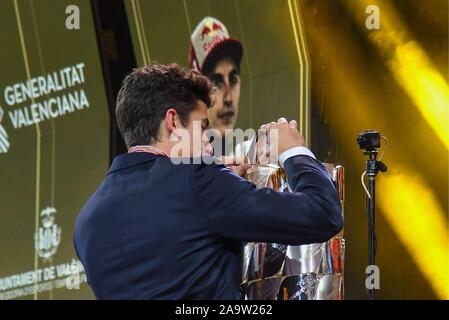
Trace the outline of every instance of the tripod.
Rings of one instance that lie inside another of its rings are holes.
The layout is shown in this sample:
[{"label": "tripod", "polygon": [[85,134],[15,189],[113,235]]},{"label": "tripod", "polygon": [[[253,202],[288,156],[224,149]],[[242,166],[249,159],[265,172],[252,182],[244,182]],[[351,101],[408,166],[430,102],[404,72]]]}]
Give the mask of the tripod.
[{"label": "tripod", "polygon": [[[371,266],[375,265],[376,246],[377,244],[375,232],[375,179],[379,171],[382,172],[386,172],[388,167],[382,162],[377,160],[378,151],[374,149],[364,151],[364,155],[368,155],[368,159],[366,162],[366,169],[365,173],[368,178],[368,191],[369,195],[368,208],[368,264]],[[368,295],[370,300],[374,300],[374,289],[369,287],[368,291]]]},{"label": "tripod", "polygon": [[[362,184],[369,199],[368,204],[368,266],[375,266],[375,259],[377,243],[376,239],[375,228],[375,179],[378,173],[387,171],[386,165],[379,160],[384,156],[382,152],[381,158],[377,160],[378,153],[377,149],[381,147],[380,140],[383,139],[387,144],[387,139],[377,131],[371,130],[359,133],[357,140],[357,142],[360,148],[364,150],[363,154],[368,156],[368,160],[366,162],[366,169],[361,178]],[[374,288],[370,287],[370,288],[367,287],[369,299],[374,300]],[[366,188],[364,181],[364,175],[368,176],[368,188]]]}]

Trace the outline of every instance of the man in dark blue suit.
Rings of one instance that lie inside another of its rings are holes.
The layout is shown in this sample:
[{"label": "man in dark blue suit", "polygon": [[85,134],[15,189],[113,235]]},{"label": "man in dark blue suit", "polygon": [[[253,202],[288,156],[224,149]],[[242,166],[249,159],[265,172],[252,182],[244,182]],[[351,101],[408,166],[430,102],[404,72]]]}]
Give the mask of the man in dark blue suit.
[{"label": "man in dark blue suit", "polygon": [[[174,159],[185,159],[177,145],[182,140],[186,142],[186,135],[178,134],[183,130],[193,135],[194,123],[201,123],[204,130],[207,126],[207,108],[212,106],[211,95],[213,88],[209,80],[195,71],[185,70],[176,65],[154,65],[136,69],[126,77],[118,96],[116,113],[118,124],[130,152],[116,157],[104,181],[83,208],[77,220],[74,237],[75,248],[85,270],[88,281],[98,299],[239,299],[241,272],[241,243],[251,241],[290,244],[306,244],[326,241],[342,229],[342,221],[339,197],[325,168],[304,145],[304,141],[293,121],[289,123],[283,118],[266,126],[268,131],[278,131],[279,164],[285,169],[293,193],[279,193],[267,188],[259,189],[222,164],[215,162],[209,164],[213,158],[203,157],[201,162],[193,164],[180,163]],[[206,151],[210,153],[207,137],[203,133],[200,144],[189,141],[189,153],[187,158],[194,159]]]}]

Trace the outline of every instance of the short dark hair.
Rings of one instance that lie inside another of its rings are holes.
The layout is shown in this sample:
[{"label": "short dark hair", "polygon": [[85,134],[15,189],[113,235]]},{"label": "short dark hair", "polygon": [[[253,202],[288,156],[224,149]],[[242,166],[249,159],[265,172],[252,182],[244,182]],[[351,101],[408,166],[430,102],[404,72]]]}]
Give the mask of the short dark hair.
[{"label": "short dark hair", "polygon": [[116,117],[119,129],[128,148],[135,145],[151,144],[159,140],[158,135],[160,123],[165,117],[166,112],[169,108],[173,108],[178,112],[182,125],[187,125],[190,113],[195,109],[197,100],[203,101],[209,109],[213,104],[211,97],[214,87],[210,80],[199,72],[183,68],[176,64],[165,65],[159,64],[153,64],[149,66],[136,68],[126,76],[117,97],[116,108]]},{"label": "short dark hair", "polygon": [[240,73],[240,63],[230,54],[224,50],[219,50],[211,55],[204,63],[202,71],[205,75],[209,76],[213,73],[215,68],[218,63],[219,62],[224,59],[228,59],[232,61],[235,65],[238,73]]}]

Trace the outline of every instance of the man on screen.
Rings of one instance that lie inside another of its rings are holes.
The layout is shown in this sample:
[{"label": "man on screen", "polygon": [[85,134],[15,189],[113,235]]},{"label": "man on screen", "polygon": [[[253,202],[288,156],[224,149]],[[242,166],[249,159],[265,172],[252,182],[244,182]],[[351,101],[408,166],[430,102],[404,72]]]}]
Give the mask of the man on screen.
[{"label": "man on screen", "polygon": [[[213,107],[208,110],[208,116],[210,123],[210,127],[217,130],[222,138],[221,143],[221,154],[215,153],[216,156],[221,155],[227,155],[232,153],[233,141],[229,138],[230,129],[234,129],[238,114],[239,109],[240,91],[241,84],[240,75],[240,66],[243,54],[243,47],[240,41],[230,36],[226,27],[222,22],[215,18],[211,17],[204,17],[199,23],[191,35],[188,61],[189,67],[199,71],[208,77],[215,85],[218,89],[214,96],[215,103]],[[228,130],[228,140],[225,140],[225,130]]]},{"label": "man on screen", "polygon": [[[183,69],[176,65],[153,65],[136,69],[125,78],[117,99],[116,114],[118,125],[129,149],[128,153],[115,158],[105,179],[80,212],[75,228],[74,243],[77,254],[83,264],[89,284],[98,299],[240,299],[241,246],[244,241],[269,242],[298,245],[326,241],[342,229],[341,207],[338,194],[326,169],[304,145],[304,140],[297,130],[295,121],[289,122],[282,118],[266,126],[266,130],[278,133],[279,163],[285,169],[293,193],[278,193],[269,188],[257,189],[255,185],[237,175],[222,164],[208,161],[210,157],[203,156],[203,162],[198,164],[179,163],[176,159],[194,157],[200,154],[194,147],[187,155],[175,151],[179,141],[172,136],[187,138],[182,132],[193,133],[195,123],[201,123],[203,132],[208,124],[208,110],[212,105],[211,96],[213,87],[209,79],[198,72]],[[203,152],[208,150],[208,141],[201,135],[190,145],[200,145]]]}]

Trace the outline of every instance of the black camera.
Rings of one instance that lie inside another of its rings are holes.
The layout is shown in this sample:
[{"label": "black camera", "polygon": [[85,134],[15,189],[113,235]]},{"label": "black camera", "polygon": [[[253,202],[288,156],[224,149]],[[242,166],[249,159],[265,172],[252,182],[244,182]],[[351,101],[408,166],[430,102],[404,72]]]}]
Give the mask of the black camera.
[{"label": "black camera", "polygon": [[379,148],[380,148],[381,145],[380,140],[380,133],[377,131],[376,131],[371,130],[360,133],[359,134],[357,138],[357,142],[359,145],[360,149],[364,149],[366,151],[371,152],[369,151],[374,151]]}]

